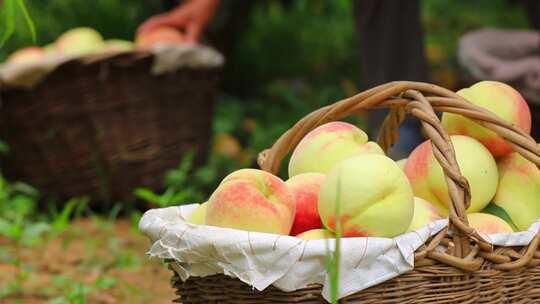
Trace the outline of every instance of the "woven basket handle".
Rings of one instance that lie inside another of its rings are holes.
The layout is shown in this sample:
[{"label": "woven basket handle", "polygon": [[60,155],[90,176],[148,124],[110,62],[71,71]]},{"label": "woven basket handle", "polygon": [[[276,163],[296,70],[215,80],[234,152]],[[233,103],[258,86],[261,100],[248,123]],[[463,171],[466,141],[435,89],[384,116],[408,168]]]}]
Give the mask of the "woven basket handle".
[{"label": "woven basket handle", "polygon": [[366,110],[374,108],[389,108],[390,112],[383,123],[378,141],[385,152],[396,142],[399,137],[398,131],[400,123],[404,120],[406,113],[410,114],[420,120],[423,130],[432,143],[433,152],[435,157],[442,167],[445,175],[451,202],[449,208],[450,229],[456,246],[452,253],[453,257],[464,258],[470,255],[470,244],[472,239],[484,249],[491,246],[483,241],[476,231],[469,226],[466,215],[466,210],[470,202],[470,189],[467,181],[460,172],[451,141],[435,113],[436,111],[460,114],[469,118],[501,135],[516,151],[540,167],[540,149],[533,139],[526,133],[502,120],[491,112],[470,103],[452,91],[432,84],[417,82],[400,81],[384,84],[319,109],[305,116],[279,138],[270,149],[265,150],[259,154],[258,162],[261,169],[275,174],[279,170],[280,162],[299,142],[308,132],[325,123],[341,119],[360,110]]}]

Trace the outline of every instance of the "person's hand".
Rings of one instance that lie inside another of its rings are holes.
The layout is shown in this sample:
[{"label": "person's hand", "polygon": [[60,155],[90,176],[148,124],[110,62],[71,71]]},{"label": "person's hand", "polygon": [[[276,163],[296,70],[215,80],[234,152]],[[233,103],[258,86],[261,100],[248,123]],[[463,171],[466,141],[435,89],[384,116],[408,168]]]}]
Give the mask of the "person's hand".
[{"label": "person's hand", "polygon": [[155,16],[149,19],[140,26],[138,30],[138,34],[150,31],[158,27],[167,26],[176,28],[183,32],[184,32],[187,42],[197,42],[205,28],[214,14],[219,4],[219,0],[188,0],[169,12]]}]

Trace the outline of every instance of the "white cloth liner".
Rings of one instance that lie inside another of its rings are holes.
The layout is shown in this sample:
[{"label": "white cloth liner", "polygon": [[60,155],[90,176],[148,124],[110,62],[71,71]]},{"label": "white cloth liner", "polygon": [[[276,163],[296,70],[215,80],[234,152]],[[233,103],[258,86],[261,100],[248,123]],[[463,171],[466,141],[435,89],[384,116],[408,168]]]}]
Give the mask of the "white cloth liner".
[{"label": "white cloth liner", "polygon": [[[329,278],[326,272],[326,257],[328,250],[334,246],[334,240],[303,240],[296,237],[245,231],[186,223],[185,219],[199,204],[190,204],[181,206],[149,210],[143,216],[138,227],[153,243],[148,253],[152,257],[177,260],[172,265],[184,281],[192,276],[207,276],[215,274],[224,274],[237,278],[261,291],[271,284],[284,291],[293,291],[314,283],[323,284],[323,297],[329,300]],[[413,232],[408,233],[392,238],[346,238],[341,240],[341,250],[339,298],[349,295],[393,278],[414,268],[414,252],[431,236],[437,233],[447,225],[448,220],[439,220]],[[495,245],[510,246],[523,246],[529,244],[540,227],[540,222],[536,222],[525,232],[493,234],[484,236],[487,241]]]},{"label": "white cloth liner", "polygon": [[[170,46],[159,45],[147,50],[155,56],[154,62],[150,72],[154,75],[160,75],[175,71],[183,67],[196,68],[210,68],[219,67],[224,64],[224,57],[216,50],[210,47],[197,44],[181,44]],[[37,85],[50,73],[63,63],[78,58],[50,53],[39,62],[27,63],[6,63],[0,64],[0,83],[9,87],[25,88],[29,89]],[[110,52],[88,55],[91,57],[100,57],[107,58],[124,52]],[[88,57],[80,57],[84,60]]]}]

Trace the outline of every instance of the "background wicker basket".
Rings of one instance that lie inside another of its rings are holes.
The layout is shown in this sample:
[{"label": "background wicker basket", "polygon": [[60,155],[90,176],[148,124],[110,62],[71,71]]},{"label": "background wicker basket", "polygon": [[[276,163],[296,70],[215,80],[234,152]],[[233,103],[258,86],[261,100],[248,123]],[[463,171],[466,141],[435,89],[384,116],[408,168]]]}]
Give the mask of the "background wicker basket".
[{"label": "background wicker basket", "polygon": [[[309,131],[327,122],[340,119],[357,111],[380,107],[390,107],[390,113],[384,122],[378,142],[385,151],[397,141],[399,125],[407,112],[421,121],[425,133],[432,141],[434,154],[445,172],[451,201],[449,208],[449,227],[438,233],[415,253],[415,269],[385,282],[341,299],[340,303],[490,303],[540,303],[540,253],[539,249],[540,233],[535,236],[527,247],[510,247],[494,246],[488,243],[473,229],[469,227],[465,211],[469,203],[470,195],[468,183],[459,170],[451,142],[434,111],[457,113],[473,119],[504,137],[515,150],[540,167],[540,149],[529,135],[501,120],[490,112],[471,104],[453,92],[434,85],[415,82],[394,82],[377,87],[313,112],[305,117],[279,138],[272,148],[260,153],[259,164],[262,169],[273,173],[277,172],[281,161]],[[183,283],[176,272],[171,282],[180,297],[175,302],[184,303],[327,303],[321,296],[321,286],[315,285],[292,292],[284,292],[272,287],[259,292],[241,281],[222,275],[190,278]],[[446,250],[434,250],[441,246]],[[173,270],[175,262],[169,262]]]},{"label": "background wicker basket", "polygon": [[195,163],[200,163],[204,158],[211,137],[212,101],[218,78],[218,68],[183,68],[159,75],[150,74],[155,56],[149,53],[133,52],[113,56],[89,57],[67,61],[57,67],[32,89],[18,89],[5,86],[1,87],[0,136],[10,147],[10,153],[2,159],[2,169],[14,178],[25,180],[47,193],[64,197],[82,195],[89,195],[94,199],[103,201],[118,200],[129,200],[134,187],[141,186],[157,189],[161,186],[164,171],[177,165],[183,153],[192,149],[196,151]]}]

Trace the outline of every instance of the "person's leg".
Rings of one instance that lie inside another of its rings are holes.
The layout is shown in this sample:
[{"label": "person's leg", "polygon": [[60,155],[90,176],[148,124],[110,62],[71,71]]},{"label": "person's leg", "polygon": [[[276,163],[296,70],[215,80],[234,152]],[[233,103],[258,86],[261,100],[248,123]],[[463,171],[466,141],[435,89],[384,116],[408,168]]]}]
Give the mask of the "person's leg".
[{"label": "person's leg", "polygon": [[[362,72],[362,82],[361,86],[364,90],[390,81],[401,80],[429,81],[428,70],[424,49],[419,0],[355,0],[353,4],[359,43],[360,57]],[[392,152],[395,157],[405,157],[418,144],[422,141],[419,122],[412,118],[408,118],[400,129],[401,139]],[[375,138],[379,128],[388,111],[370,111],[368,127],[371,138]]]}]

